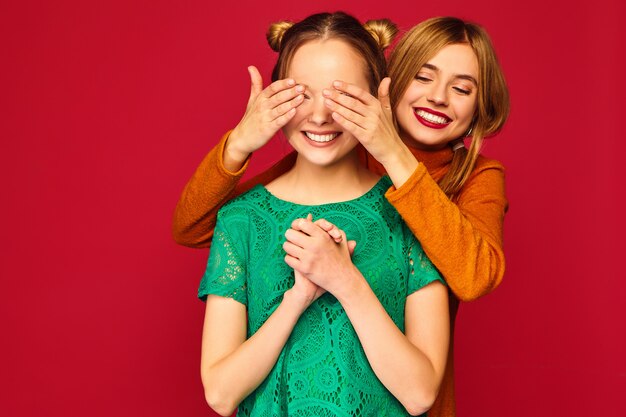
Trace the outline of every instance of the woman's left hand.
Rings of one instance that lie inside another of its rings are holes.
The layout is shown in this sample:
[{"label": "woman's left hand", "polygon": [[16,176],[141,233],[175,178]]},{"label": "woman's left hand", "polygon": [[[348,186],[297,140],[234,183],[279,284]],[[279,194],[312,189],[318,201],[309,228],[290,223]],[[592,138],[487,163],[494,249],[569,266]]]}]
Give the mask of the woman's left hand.
[{"label": "woman's left hand", "polygon": [[333,81],[333,88],[323,90],[326,106],[333,111],[332,117],[340,126],[355,136],[373,157],[384,165],[384,161],[392,156],[394,152],[399,152],[398,146],[404,146],[395,128],[389,98],[389,90],[390,78],[384,78],[380,85],[378,92],[378,99],[366,91],[354,85],[340,81]]},{"label": "woman's left hand", "polygon": [[357,139],[376,160],[382,164],[396,188],[400,188],[414,172],[418,165],[418,161],[400,137],[395,128],[389,95],[390,78],[387,77],[381,81],[378,91],[378,99],[357,86],[340,81],[333,81],[333,88],[322,90],[325,97],[325,104],[332,112],[333,119],[344,129],[354,135]]},{"label": "woman's left hand", "polygon": [[[286,253],[285,262],[291,267],[313,283],[331,293],[336,295],[347,287],[351,279],[361,276],[358,272],[351,260],[351,252],[354,248],[354,244],[348,242],[344,232],[325,220],[312,221],[312,216],[293,220],[291,227],[285,234],[287,241],[282,245]],[[331,234],[324,229],[332,226],[333,234],[339,235],[338,243]]]}]

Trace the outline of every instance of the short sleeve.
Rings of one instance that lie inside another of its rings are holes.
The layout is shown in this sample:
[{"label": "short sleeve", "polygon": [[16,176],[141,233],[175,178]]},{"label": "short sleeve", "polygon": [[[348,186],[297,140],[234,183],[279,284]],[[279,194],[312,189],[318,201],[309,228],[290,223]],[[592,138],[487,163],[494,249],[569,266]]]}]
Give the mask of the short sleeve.
[{"label": "short sleeve", "polygon": [[247,270],[245,261],[237,249],[236,244],[229,234],[227,229],[222,221],[218,218],[206,270],[200,284],[197,296],[205,302],[207,295],[211,294],[231,298],[247,306]]},{"label": "short sleeve", "polygon": [[433,282],[438,281],[445,285],[445,282],[436,268],[424,252],[419,242],[414,236],[410,235],[408,256],[409,260],[408,296],[418,290]]}]

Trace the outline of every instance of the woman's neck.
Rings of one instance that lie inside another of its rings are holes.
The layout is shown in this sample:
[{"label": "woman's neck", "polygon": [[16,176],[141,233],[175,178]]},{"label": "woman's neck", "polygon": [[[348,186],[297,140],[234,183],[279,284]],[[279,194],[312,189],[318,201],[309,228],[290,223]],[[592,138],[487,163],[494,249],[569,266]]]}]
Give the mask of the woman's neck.
[{"label": "woman's neck", "polygon": [[352,200],[361,196],[371,189],[380,178],[366,169],[359,160],[357,152],[352,152],[340,161],[330,165],[321,166],[311,163],[299,154],[292,169],[267,185],[267,189],[277,197],[294,203],[308,205],[315,205]]}]

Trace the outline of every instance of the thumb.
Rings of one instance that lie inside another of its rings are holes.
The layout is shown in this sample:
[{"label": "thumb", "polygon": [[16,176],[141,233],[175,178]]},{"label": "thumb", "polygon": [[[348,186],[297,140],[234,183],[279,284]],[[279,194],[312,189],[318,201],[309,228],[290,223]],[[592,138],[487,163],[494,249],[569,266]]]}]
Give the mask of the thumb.
[{"label": "thumb", "polygon": [[390,114],[391,114],[391,107],[389,95],[389,91],[391,79],[389,77],[385,77],[381,82],[378,89],[378,98],[384,110]]},{"label": "thumb", "polygon": [[247,68],[250,76],[251,85],[250,98],[251,100],[260,94],[263,89],[263,82],[262,77],[258,70],[255,66],[250,66]]},{"label": "thumb", "polygon": [[357,244],[357,242],[353,240],[347,241],[348,249],[350,256],[352,256],[354,252],[355,248]]}]

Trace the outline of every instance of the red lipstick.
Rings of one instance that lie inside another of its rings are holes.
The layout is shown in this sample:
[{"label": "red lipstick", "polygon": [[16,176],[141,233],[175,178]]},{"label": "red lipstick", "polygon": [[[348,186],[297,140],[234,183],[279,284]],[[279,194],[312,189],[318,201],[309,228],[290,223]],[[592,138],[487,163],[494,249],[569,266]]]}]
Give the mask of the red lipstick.
[{"label": "red lipstick", "polygon": [[[419,107],[414,109],[414,114],[417,120],[422,124],[427,127],[437,129],[442,129],[446,127],[450,124],[452,120],[446,115],[442,113],[426,108]],[[420,116],[418,113],[420,110],[443,118],[447,121],[444,123],[435,123],[428,120]]]}]

